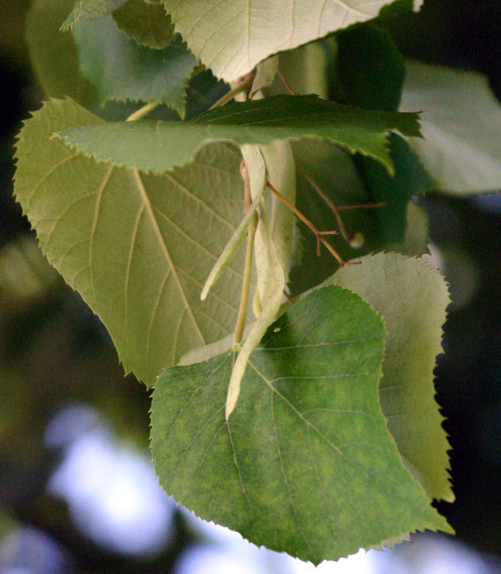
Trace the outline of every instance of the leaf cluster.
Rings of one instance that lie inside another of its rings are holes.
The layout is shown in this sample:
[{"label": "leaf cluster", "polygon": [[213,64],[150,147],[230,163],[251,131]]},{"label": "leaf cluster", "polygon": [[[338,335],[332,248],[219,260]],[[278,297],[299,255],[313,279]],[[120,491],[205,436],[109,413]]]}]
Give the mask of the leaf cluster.
[{"label": "leaf cluster", "polygon": [[[434,396],[433,373],[450,296],[444,278],[421,259],[427,231],[410,201],[447,181],[448,171],[434,168],[421,138],[418,113],[422,67],[404,62],[383,26],[394,11],[418,9],[421,2],[363,1],[357,3],[283,0],[262,11],[254,0],[164,0],[156,5],[140,0],[35,0],[28,20],[27,41],[43,87],[50,98],[24,125],[17,148],[16,196],[35,229],[44,255],[103,321],[113,339],[124,367],[153,390],[151,445],[157,473],[166,491],[202,518],[232,527],[253,542],[315,563],[407,539],[413,530],[452,530],[430,504],[433,499],[454,500],[449,479],[448,443]],[[412,89],[403,91],[406,72]],[[445,120],[437,114],[436,121],[445,130]],[[407,112],[398,111],[403,96]]]}]

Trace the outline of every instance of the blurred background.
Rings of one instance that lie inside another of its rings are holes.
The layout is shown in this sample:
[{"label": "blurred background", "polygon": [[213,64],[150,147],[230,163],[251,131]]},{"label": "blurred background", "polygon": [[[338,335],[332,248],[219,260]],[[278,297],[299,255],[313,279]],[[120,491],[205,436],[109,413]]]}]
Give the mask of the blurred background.
[{"label": "blurred background", "polygon": [[[111,573],[115,572],[196,574],[205,572],[314,574],[314,567],[278,554],[258,549],[227,530],[204,523],[178,507],[159,490],[148,452],[149,395],[132,376],[124,377],[108,333],[76,293],[72,292],[42,257],[28,223],[13,198],[14,139],[29,111],[38,109],[44,96],[30,65],[23,29],[30,0],[0,0],[0,573],[5,574]],[[323,574],[373,573],[460,574],[501,572],[501,417],[501,194],[462,199],[436,194],[421,201],[430,218],[430,237],[442,257],[454,300],[445,329],[446,355],[440,355],[436,372],[437,399],[447,420],[444,424],[452,446],[452,472],[456,503],[437,505],[457,532],[457,538],[425,534],[390,551],[362,553],[336,564],[324,563],[317,569]],[[496,0],[427,0],[421,12],[395,18],[388,24],[394,39],[404,55],[430,63],[449,65],[485,73],[497,98],[501,100],[501,3]]]}]

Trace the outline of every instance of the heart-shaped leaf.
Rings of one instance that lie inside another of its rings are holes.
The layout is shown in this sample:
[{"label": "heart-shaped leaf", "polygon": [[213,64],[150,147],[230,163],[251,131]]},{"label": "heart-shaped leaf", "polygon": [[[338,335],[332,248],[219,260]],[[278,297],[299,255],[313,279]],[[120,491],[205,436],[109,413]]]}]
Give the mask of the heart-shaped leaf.
[{"label": "heart-shaped leaf", "polygon": [[27,122],[21,134],[17,151],[16,195],[36,231],[43,251],[69,284],[79,292],[108,328],[127,371],[131,370],[149,386],[164,367],[175,363],[192,348],[221,339],[232,332],[238,314],[244,253],[237,253],[223,276],[213,288],[204,302],[200,301],[202,287],[212,267],[241,220],[243,205],[243,184],[239,168],[241,156],[238,150],[224,145],[206,147],[188,167],[156,176],[97,162],[73,151],[59,140],[49,138],[54,132],[77,125],[103,122],[71,100],[49,102]]},{"label": "heart-shaped leaf", "polygon": [[168,369],[159,378],[153,396],[151,445],[160,482],[168,493],[199,516],[237,530],[252,542],[317,563],[325,559],[335,560],[358,550],[404,539],[415,529],[450,530],[446,522],[431,506],[423,489],[403,466],[379,403],[379,383],[385,336],[384,325],[375,311],[354,293],[337,287],[329,287],[314,292],[297,303],[272,325],[250,357],[237,405],[229,420],[225,420],[224,408],[234,357],[231,350],[202,363]]}]

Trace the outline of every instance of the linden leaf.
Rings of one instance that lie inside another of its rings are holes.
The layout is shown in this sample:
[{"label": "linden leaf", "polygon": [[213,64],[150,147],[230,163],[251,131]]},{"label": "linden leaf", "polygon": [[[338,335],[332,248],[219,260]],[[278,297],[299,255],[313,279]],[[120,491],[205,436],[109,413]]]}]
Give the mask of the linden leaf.
[{"label": "linden leaf", "polygon": [[[376,17],[383,6],[390,4],[395,0],[288,0],[276,1],[265,5],[259,0],[207,0],[203,2],[196,0],[163,0],[166,10],[171,15],[176,27],[191,49],[207,67],[211,68],[216,75],[228,81],[233,81],[251,71],[257,63],[273,54],[311,42],[341,28]],[[419,9],[419,2],[414,6]]]},{"label": "linden leaf", "polygon": [[207,146],[188,167],[156,176],[97,162],[72,150],[57,139],[49,139],[53,133],[80,124],[99,124],[101,120],[71,100],[48,102],[27,121],[21,133],[17,152],[16,195],[37,233],[40,244],[50,263],[57,268],[69,284],[79,292],[109,330],[125,368],[150,385],[164,367],[174,364],[191,349],[223,338],[233,331],[238,312],[244,253],[237,253],[221,279],[211,290],[205,302],[199,301],[202,287],[214,263],[240,222],[243,206],[243,185],[239,168],[241,156],[238,150],[224,145]]},{"label": "linden leaf", "polygon": [[174,38],[174,27],[169,16],[165,12],[165,10],[162,5],[143,1],[145,0],[128,0],[122,7],[113,12],[113,17],[119,28],[125,32],[129,38],[133,39],[140,44],[153,48],[160,49],[166,48],[170,44]]},{"label": "linden leaf", "polygon": [[272,325],[250,357],[242,383],[239,400],[229,420],[225,420],[224,408],[228,383],[233,366],[234,353],[230,350],[202,363],[168,369],[159,378],[153,394],[151,444],[157,474],[166,492],[200,517],[237,530],[250,541],[318,564],[323,560],[335,560],[359,550],[405,539],[415,529],[450,530],[445,520],[431,506],[425,492],[404,467],[381,410],[379,388],[385,333],[383,323],[372,307],[352,292],[332,286],[312,293],[294,305]]},{"label": "linden leaf", "polygon": [[100,161],[107,161],[127,167],[135,166],[144,171],[163,172],[191,161],[196,151],[208,142],[215,141],[233,142],[238,145],[247,144],[257,144],[266,145],[276,140],[297,140],[302,138],[327,139],[344,147],[352,153],[358,152],[374,158],[385,166],[389,172],[394,173],[388,150],[388,132],[396,130],[407,136],[419,136],[418,115],[364,110],[322,100],[315,96],[288,96],[280,95],[260,100],[230,104],[201,114],[186,122],[144,120],[140,122],[124,122],[88,125],[63,131],[57,135],[68,144]]},{"label": "linden leaf", "polygon": [[95,20],[83,20],[78,22],[73,31],[78,50],[80,69],[96,87],[102,104],[108,99],[136,101],[159,101],[167,104],[183,117],[186,106],[186,91],[188,82],[196,65],[196,59],[179,38],[172,42],[163,50],[152,49],[141,45],[127,37],[125,33],[118,29],[111,15]]},{"label": "linden leaf", "polygon": [[454,497],[449,481],[449,458],[447,452],[450,447],[442,425],[443,417],[436,402],[433,371],[436,364],[436,356],[442,352],[442,327],[446,317],[446,308],[450,301],[447,285],[443,277],[434,269],[421,260],[392,253],[381,254],[361,258],[361,265],[345,267],[336,272],[324,285],[334,284],[353,290],[371,304],[383,316],[388,333],[380,392],[383,411],[388,421],[388,427],[396,441],[402,456],[415,470],[430,497],[452,501]]},{"label": "linden leaf", "polygon": [[77,0],[73,9],[64,22],[61,28],[64,31],[72,29],[77,22],[82,19],[83,20],[95,19],[109,14],[123,5],[128,0]]}]

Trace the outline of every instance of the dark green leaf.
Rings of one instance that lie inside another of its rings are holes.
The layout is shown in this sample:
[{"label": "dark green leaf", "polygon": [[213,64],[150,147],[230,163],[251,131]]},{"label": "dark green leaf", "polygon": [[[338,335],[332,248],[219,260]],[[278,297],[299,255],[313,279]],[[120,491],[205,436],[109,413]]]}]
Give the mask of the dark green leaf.
[{"label": "dark green leaf", "polygon": [[411,13],[413,9],[413,0],[398,0],[382,8],[377,18],[383,21],[392,18],[397,17]]},{"label": "dark green leaf", "polygon": [[368,24],[353,27],[337,34],[338,53],[336,60],[337,73],[343,102],[367,109],[391,111],[396,111],[399,105],[405,73],[405,65],[403,56],[399,53],[387,32],[376,26]]},{"label": "dark green leaf", "polygon": [[238,144],[266,144],[278,139],[323,138],[343,146],[353,153],[358,152],[378,160],[393,174],[393,168],[387,149],[387,136],[389,131],[397,130],[406,135],[419,136],[418,115],[413,113],[404,114],[372,111],[349,107],[319,99],[315,96],[277,96],[260,100],[232,104],[203,113],[188,122],[162,122],[144,121],[84,126],[65,131],[58,135],[68,144],[100,161],[109,161],[118,165],[130,167],[135,166],[144,171],[163,172],[190,162],[196,151],[209,141],[229,141]]},{"label": "dark green leaf", "polygon": [[113,12],[113,17],[117,24],[119,29],[123,30],[129,38],[131,38],[140,44],[147,46],[151,48],[160,49],[166,48],[170,44],[174,37],[174,27],[162,4],[159,3],[155,4],[141,0],[128,0],[128,2],[120,8]]},{"label": "dark green leaf", "polygon": [[407,224],[407,214],[408,202],[412,196],[425,193],[433,188],[435,183],[426,170],[415,152],[404,139],[395,134],[390,134],[390,153],[395,169],[395,175],[391,178],[378,162],[366,157],[356,156],[354,160],[365,183],[368,195],[371,202],[387,202],[386,207],[373,211],[378,223],[378,235],[385,244],[398,243],[404,241]]},{"label": "dark green leaf", "polygon": [[133,40],[128,39],[124,32],[120,31],[110,15],[96,20],[83,20],[78,22],[73,31],[78,48],[80,67],[84,73],[98,89],[99,97],[102,102],[108,99],[142,101],[156,100],[167,104],[183,116],[185,109],[187,84],[197,62],[195,58],[180,39],[175,40],[164,50],[156,50],[141,46]]},{"label": "dark green leaf", "polygon": [[411,531],[424,528],[450,530],[445,520],[431,507],[424,491],[403,466],[381,410],[378,390],[385,335],[383,323],[375,311],[354,293],[338,288],[327,288],[313,293],[296,304],[272,326],[250,358],[238,403],[229,421],[225,421],[224,407],[234,356],[231,350],[203,363],[169,369],[160,376],[153,396],[152,415],[152,448],[156,471],[165,490],[200,517],[232,528],[254,543],[317,563],[325,559],[335,560],[358,550],[405,539]]}]

